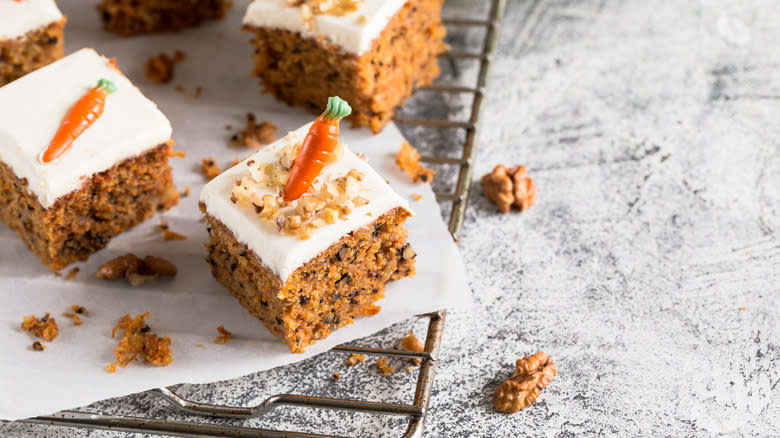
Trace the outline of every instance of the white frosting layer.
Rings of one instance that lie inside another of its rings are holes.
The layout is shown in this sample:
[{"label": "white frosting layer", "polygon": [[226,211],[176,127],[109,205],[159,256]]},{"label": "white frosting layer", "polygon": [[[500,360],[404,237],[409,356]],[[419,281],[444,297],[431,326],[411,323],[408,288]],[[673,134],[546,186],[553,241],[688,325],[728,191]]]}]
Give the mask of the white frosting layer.
[{"label": "white frosting layer", "polygon": [[60,20],[63,16],[57,7],[54,0],[27,0],[20,2],[9,0],[0,0],[0,40],[10,39],[20,37],[33,30],[40,28],[53,22]]},{"label": "white frosting layer", "polygon": [[407,0],[363,0],[358,10],[352,13],[341,16],[329,15],[315,15],[311,21],[311,29],[307,29],[302,18],[300,7],[292,7],[287,5],[287,0],[255,0],[249,5],[243,20],[243,24],[258,27],[271,27],[300,33],[305,37],[326,37],[330,42],[339,46],[345,51],[353,54],[360,55],[370,49],[373,41],[378,37],[389,21],[401,8]]},{"label": "white frosting layer", "polygon": [[[0,159],[11,167],[18,177],[27,179],[29,189],[46,209],[60,197],[79,188],[84,180],[94,174],[105,170],[126,159],[137,155],[171,139],[171,127],[169,122],[152,101],[148,100],[129,80],[112,66],[109,61],[91,49],[83,49],[0,88]],[[42,164],[38,157],[49,144],[67,113],[77,100],[97,84],[101,77],[116,83],[117,91],[107,97],[104,112],[73,144],[70,150],[52,163]]]},{"label": "white frosting layer", "polygon": [[[302,141],[311,124],[307,124],[249,157],[242,162],[224,172],[206,185],[200,195],[200,201],[205,204],[207,213],[224,223],[239,241],[247,245],[283,282],[298,268],[317,256],[348,233],[369,224],[394,208],[401,207],[411,212],[407,201],[394,192],[381,176],[376,173],[365,161],[355,155],[345,147],[342,159],[325,166],[319,178],[323,180],[329,176],[339,177],[344,175],[351,169],[357,169],[365,174],[362,183],[367,189],[359,194],[369,200],[368,204],[355,208],[346,220],[338,220],[334,223],[315,230],[308,240],[301,240],[296,236],[283,233],[265,219],[260,218],[252,206],[242,202],[234,203],[230,201],[233,180],[250,175],[246,162],[253,159],[257,163],[275,163],[279,161],[279,152],[287,146]],[[258,190],[263,194],[278,194],[267,190]]]}]

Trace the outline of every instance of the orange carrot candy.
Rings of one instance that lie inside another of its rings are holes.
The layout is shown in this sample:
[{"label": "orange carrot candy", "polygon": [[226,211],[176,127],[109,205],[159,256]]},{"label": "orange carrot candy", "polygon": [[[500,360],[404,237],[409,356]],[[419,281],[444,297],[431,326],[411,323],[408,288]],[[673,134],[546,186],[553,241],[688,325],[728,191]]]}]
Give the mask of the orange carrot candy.
[{"label": "orange carrot candy", "polygon": [[116,85],[111,81],[104,79],[100,79],[95,87],[90,90],[75,103],[63,120],[57,132],[47,148],[42,154],[40,158],[44,164],[54,161],[71,148],[73,142],[103,114],[106,97],[116,91]]},{"label": "orange carrot candy", "polygon": [[351,114],[352,109],[347,102],[337,97],[329,97],[325,112],[314,121],[302,143],[301,149],[297,155],[296,160],[284,189],[284,202],[290,202],[296,200],[308,189],[337,150],[340,120]]}]

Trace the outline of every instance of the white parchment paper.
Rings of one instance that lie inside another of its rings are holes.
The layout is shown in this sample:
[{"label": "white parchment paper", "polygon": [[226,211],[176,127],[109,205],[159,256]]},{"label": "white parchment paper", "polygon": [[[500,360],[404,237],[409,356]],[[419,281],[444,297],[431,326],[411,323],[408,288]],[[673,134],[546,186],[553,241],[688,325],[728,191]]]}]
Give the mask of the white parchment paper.
[{"label": "white parchment paper", "polygon": [[[249,76],[252,69],[250,35],[240,32],[240,18],[247,1],[237,1],[226,20],[179,33],[123,39],[102,31],[92,2],[59,0],[62,11],[67,14],[66,45],[68,54],[87,45],[110,57],[116,57],[120,68],[146,95],[155,100],[173,123],[175,140],[188,156],[173,161],[175,180],[180,190],[189,185],[191,192],[177,207],[113,239],[107,248],[93,255],[88,262],[74,264],[82,270],[74,280],[60,279],[39,263],[10,229],[0,223],[0,407],[0,419],[19,419],[85,405],[98,400],[178,383],[201,383],[231,378],[298,361],[420,313],[468,304],[470,299],[461,258],[444,225],[429,186],[411,183],[393,162],[403,137],[392,124],[376,137],[367,130],[343,129],[343,139],[356,152],[364,152],[372,164],[403,197],[421,194],[423,199],[411,204],[417,215],[408,222],[409,239],[417,253],[417,276],[389,284],[379,315],[360,319],[309,348],[305,354],[291,354],[287,346],[275,338],[213,279],[204,258],[207,235],[196,201],[205,180],[199,169],[200,158],[216,155],[224,169],[236,157],[244,158],[252,150],[228,147],[230,135],[243,126],[247,110],[280,126],[279,136],[311,120],[313,116],[260,95],[257,80]],[[122,314],[152,312],[148,322],[154,332],[172,337],[173,364],[162,368],[136,363],[109,375],[103,368],[114,359],[111,329]],[[168,258],[179,267],[179,276],[135,288],[123,282],[104,282],[93,277],[98,266],[130,251],[140,256],[151,254]],[[18,327],[24,315],[40,315],[49,311],[59,321],[60,335],[43,353],[30,350],[34,338]],[[172,53],[175,48],[187,52],[188,58],[178,65],[173,84],[155,85],[143,77],[143,62],[150,56],[161,52]],[[84,305],[90,314],[78,328],[60,313],[69,311],[72,304]],[[154,227],[164,217],[172,230],[189,237],[183,241],[164,241]],[[229,343],[222,345],[212,343],[221,324],[234,334]],[[201,98],[193,98],[197,86],[203,87]],[[185,92],[174,89],[179,84]]]}]

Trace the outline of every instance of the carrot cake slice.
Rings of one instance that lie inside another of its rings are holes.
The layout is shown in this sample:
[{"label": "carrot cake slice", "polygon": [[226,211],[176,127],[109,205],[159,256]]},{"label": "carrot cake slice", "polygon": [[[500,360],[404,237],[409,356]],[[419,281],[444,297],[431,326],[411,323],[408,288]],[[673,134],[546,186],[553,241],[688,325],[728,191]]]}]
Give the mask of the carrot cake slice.
[{"label": "carrot cake slice", "polygon": [[244,28],[254,33],[255,59],[254,74],[260,77],[263,89],[288,104],[304,107],[316,112],[324,106],[329,96],[338,95],[349,101],[354,110],[351,119],[353,126],[368,126],[377,133],[391,120],[395,108],[403,103],[416,87],[431,83],[439,74],[437,56],[446,49],[442,39],[446,32],[440,17],[443,0],[255,0],[249,5],[243,20]]},{"label": "carrot cake slice", "polygon": [[259,151],[217,177],[205,186],[200,197],[200,206],[206,217],[210,237],[208,261],[214,277],[275,335],[283,339],[293,352],[303,352],[306,347],[327,336],[335,329],[350,323],[357,317],[375,314],[381,309],[374,303],[384,296],[385,285],[390,281],[413,275],[415,254],[408,242],[404,222],[412,214],[407,202],[392,190],[380,175],[338,141],[331,128],[334,103],[332,98],[328,110],[312,124],[306,125]]},{"label": "carrot cake slice", "polygon": [[61,58],[64,54],[63,49],[63,32],[66,20],[57,7],[54,0],[0,0],[0,86],[54,61]]},{"label": "carrot cake slice", "polygon": [[113,32],[122,36],[130,36],[139,34],[180,30],[184,28],[196,26],[208,19],[222,19],[231,3],[229,0],[104,0],[97,6],[105,30]]},{"label": "carrot cake slice", "polygon": [[178,197],[167,160],[172,151],[170,121],[116,67],[112,61],[101,56],[91,49],[83,49],[0,88],[0,185],[0,217],[50,269],[57,270],[76,260],[86,260],[89,254],[105,246],[113,236],[152,216],[159,209],[166,209],[176,204]]}]

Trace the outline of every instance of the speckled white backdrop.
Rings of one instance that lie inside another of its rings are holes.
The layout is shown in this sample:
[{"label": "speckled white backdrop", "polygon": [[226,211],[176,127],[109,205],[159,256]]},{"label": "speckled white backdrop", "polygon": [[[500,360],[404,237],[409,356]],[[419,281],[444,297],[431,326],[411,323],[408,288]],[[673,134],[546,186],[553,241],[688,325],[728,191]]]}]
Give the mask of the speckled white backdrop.
[{"label": "speckled white backdrop", "polygon": [[[472,313],[450,313],[425,435],[433,437],[598,436],[780,436],[780,298],[780,211],[780,10],[775,0],[509,0],[491,81],[475,173],[478,177],[498,162],[527,164],[539,187],[537,205],[522,214],[501,215],[481,196],[478,182],[473,189],[461,244],[477,306]],[[414,375],[401,372],[384,378],[366,364],[345,370],[341,356],[333,353],[298,364],[228,382],[179,388],[183,394],[202,401],[242,405],[256,404],[277,391],[410,402]],[[510,375],[515,358],[541,350],[552,355],[560,373],[534,406],[511,416],[494,413],[489,400],[495,385]],[[400,420],[378,420],[367,415],[285,409],[247,425],[365,436],[401,436]],[[181,418],[153,397],[142,394],[94,404],[89,410],[167,418]],[[417,96],[409,110],[455,118],[465,116],[469,102],[459,97]],[[117,434],[8,424],[0,426],[1,436],[109,437]],[[422,150],[442,153],[460,134],[406,129]],[[366,339],[364,345],[395,344],[411,324],[402,324]],[[479,49],[481,32],[454,31],[450,43]],[[444,81],[473,77],[473,67],[445,65]],[[447,16],[474,9],[472,0],[447,0]],[[437,186],[447,187],[454,172],[441,167]],[[327,380],[337,370],[343,375],[337,383]]]}]

